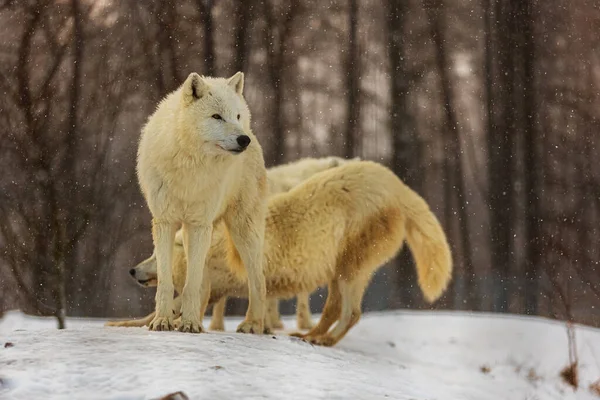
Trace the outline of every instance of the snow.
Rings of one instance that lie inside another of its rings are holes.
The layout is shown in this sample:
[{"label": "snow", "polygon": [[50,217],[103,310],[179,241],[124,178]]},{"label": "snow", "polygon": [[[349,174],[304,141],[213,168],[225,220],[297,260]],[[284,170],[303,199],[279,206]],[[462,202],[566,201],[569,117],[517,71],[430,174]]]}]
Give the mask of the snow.
[{"label": "snow", "polygon": [[[600,378],[600,329],[577,326],[576,331],[581,371],[581,388],[576,392],[560,380],[559,372],[567,363],[567,338],[564,324],[547,319],[453,312],[403,312],[368,313],[335,348],[325,348],[313,346],[284,334],[257,336],[232,333],[240,319],[231,318],[226,321],[227,332],[195,335],[175,332],[150,332],[144,328],[104,328],[102,320],[84,319],[68,319],[68,330],[57,331],[53,319],[31,317],[10,311],[0,323],[0,399],[153,399],[181,390],[192,399],[380,399],[509,400],[598,399],[589,389],[590,384]],[[284,321],[290,329],[294,327],[294,320],[287,317]]]}]

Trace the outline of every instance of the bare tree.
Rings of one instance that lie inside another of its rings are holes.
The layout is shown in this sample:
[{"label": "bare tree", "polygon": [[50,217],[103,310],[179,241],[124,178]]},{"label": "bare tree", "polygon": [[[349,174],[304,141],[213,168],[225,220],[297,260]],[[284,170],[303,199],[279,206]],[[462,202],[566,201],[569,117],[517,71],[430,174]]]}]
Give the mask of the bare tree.
[{"label": "bare tree", "polygon": [[[291,61],[286,58],[288,51],[288,42],[290,38],[293,23],[300,10],[300,0],[290,0],[282,4],[274,5],[271,0],[264,0],[263,5],[263,13],[265,20],[265,44],[267,52],[267,75],[273,94],[272,102],[273,106],[271,113],[272,121],[273,143],[269,161],[276,165],[281,163],[284,159],[285,153],[286,134],[284,122],[284,94],[286,89],[284,83],[287,70],[287,64]],[[280,14],[280,18],[275,17]]]},{"label": "bare tree", "polygon": [[217,0],[196,0],[197,7],[201,18],[204,30],[203,34],[204,42],[204,67],[203,71],[205,75],[212,76],[216,76],[216,60],[214,39],[213,9],[216,4]]},{"label": "bare tree", "polygon": [[[387,22],[387,41],[390,75],[390,92],[389,129],[392,141],[392,169],[407,185],[419,192],[422,186],[419,175],[421,171],[421,145],[410,104],[411,100],[410,96],[412,72],[408,67],[406,46],[407,38],[405,29],[410,13],[408,2],[401,0],[388,0],[386,4]],[[408,251],[402,251],[399,256],[397,277],[398,295],[403,305],[411,305],[416,297],[414,291],[406,290],[406,286],[417,280],[413,262]]]},{"label": "bare tree", "polygon": [[509,288],[513,249],[512,238],[514,230],[513,221],[514,201],[515,193],[512,179],[515,169],[513,155],[515,151],[516,123],[512,101],[514,72],[511,56],[512,49],[510,37],[512,30],[509,3],[492,0],[484,0],[484,7],[486,14],[486,71],[485,71],[488,125],[487,140],[489,162],[488,166],[490,221],[490,241],[492,268],[496,275],[494,290],[498,292],[494,306],[495,311],[508,312]]},{"label": "bare tree", "polygon": [[474,309],[478,308],[477,296],[474,285],[475,271],[471,253],[472,249],[467,205],[466,188],[461,158],[460,127],[453,98],[449,72],[451,67],[445,46],[445,39],[442,27],[444,15],[444,8],[442,0],[424,0],[424,7],[428,17],[430,32],[435,48],[435,60],[441,84],[441,92],[445,117],[445,127],[446,132],[445,150],[446,154],[445,163],[445,169],[446,175],[444,184],[446,189],[446,200],[451,206],[455,190],[458,197],[458,204],[457,211],[459,220],[461,244],[466,277],[464,290],[468,306]]},{"label": "bare tree", "polygon": [[355,155],[357,136],[360,126],[360,84],[359,80],[360,76],[360,67],[359,46],[357,34],[359,19],[359,6],[356,0],[348,0],[348,43],[346,53],[345,67],[346,93],[346,116],[345,137],[344,154],[346,158],[351,158]]},{"label": "bare tree", "polygon": [[535,95],[534,78],[535,57],[534,16],[534,2],[530,0],[514,1],[514,34],[517,46],[513,47],[511,51],[518,59],[517,72],[520,76],[517,82],[518,87],[515,101],[522,99],[522,109],[524,148],[524,183],[526,220],[525,233],[525,240],[527,248],[525,259],[525,286],[524,290],[525,306],[525,313],[533,315],[537,314],[539,290],[541,246],[541,231],[540,227],[541,221],[540,187],[539,176],[541,167],[538,142],[543,139],[538,137],[535,127],[536,123],[537,107]]},{"label": "bare tree", "polygon": [[[84,53],[88,32],[95,29],[88,19],[91,8],[78,0],[65,4],[36,3],[32,6],[26,5],[18,9],[26,20],[12,66],[8,64],[0,70],[9,91],[14,94],[0,111],[0,116],[11,134],[3,137],[0,149],[5,167],[11,168],[11,176],[0,180],[0,186],[6,194],[0,203],[0,253],[25,299],[38,313],[56,316],[59,328],[64,328],[69,296],[76,276],[85,271],[78,264],[77,252],[90,225],[95,224],[119,203],[99,201],[102,196],[114,196],[122,180],[114,179],[108,186],[103,178],[113,152],[114,117],[129,93],[125,84],[136,66],[119,68],[118,84],[110,81],[116,77],[102,74],[113,59],[103,53],[101,45],[98,63],[86,63]],[[102,95],[85,84],[92,81],[103,88]],[[97,107],[98,96],[109,103],[101,109]],[[84,83],[84,67],[89,75],[106,79],[88,78]],[[32,52],[33,45],[45,51]]]},{"label": "bare tree", "polygon": [[234,41],[235,52],[234,69],[236,70],[231,72],[243,71],[241,72],[247,71],[248,60],[248,56],[251,44],[248,40],[253,14],[254,5],[253,5],[252,0],[242,2],[238,2],[236,9],[236,27]]}]

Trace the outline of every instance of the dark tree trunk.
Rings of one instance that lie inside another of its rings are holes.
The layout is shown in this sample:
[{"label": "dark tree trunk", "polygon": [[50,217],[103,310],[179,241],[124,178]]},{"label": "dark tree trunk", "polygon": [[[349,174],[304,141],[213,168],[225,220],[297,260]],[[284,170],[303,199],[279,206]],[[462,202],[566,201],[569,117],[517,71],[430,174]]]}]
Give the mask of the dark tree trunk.
[{"label": "dark tree trunk", "polygon": [[[392,169],[407,185],[417,191],[421,191],[420,160],[420,143],[413,115],[410,109],[410,72],[406,61],[405,26],[408,16],[409,8],[407,2],[402,0],[387,0],[387,34],[388,54],[390,66],[390,103],[389,117],[392,146]],[[397,261],[397,280],[396,285],[398,289],[397,296],[401,306],[413,306],[418,294],[408,288],[413,288],[416,281],[416,274],[412,258],[408,250],[404,249],[400,254]]]},{"label": "dark tree trunk", "polygon": [[273,124],[273,128],[272,126],[274,137],[272,151],[271,153],[272,157],[271,161],[273,166],[282,164],[285,156],[286,146],[286,134],[283,122],[283,117],[282,113],[283,111],[282,102],[284,101],[283,96],[283,87],[281,77],[278,77],[276,82],[273,83],[274,89],[273,118],[272,117]]},{"label": "dark tree trunk", "polygon": [[[435,61],[440,78],[444,113],[446,122],[445,127],[447,131],[447,146],[445,150],[448,163],[446,171],[451,177],[453,190],[458,194],[458,212],[462,253],[464,261],[465,274],[464,289],[466,293],[467,305],[470,309],[479,309],[479,304],[474,285],[475,271],[471,253],[472,249],[468,214],[465,182],[461,159],[460,128],[453,99],[449,72],[452,66],[446,53],[444,33],[442,29],[442,22],[444,14],[443,4],[438,0],[426,0],[424,4],[428,17],[431,35],[435,48]],[[452,195],[446,199],[451,205],[451,199],[455,197]]]},{"label": "dark tree trunk", "polygon": [[170,76],[164,84],[167,91],[172,91],[181,84],[182,77],[179,72],[179,66],[175,49],[174,39],[176,24],[176,3],[172,0],[159,1],[159,8],[156,14],[156,21],[158,25],[158,57],[161,73],[170,72]]},{"label": "dark tree trunk", "polygon": [[282,15],[282,19],[281,23],[275,16],[274,6],[268,1],[263,1],[263,11],[267,25],[265,42],[267,53],[267,70],[270,84],[273,91],[273,102],[272,121],[273,143],[271,148],[270,155],[266,160],[268,165],[279,165],[284,161],[286,148],[286,133],[284,117],[283,113],[286,87],[284,85],[284,80],[287,72],[286,59],[288,40],[290,36],[293,21],[300,9],[300,2],[297,0],[291,0],[287,12]]},{"label": "dark tree trunk", "polygon": [[356,150],[356,143],[360,121],[360,89],[359,85],[360,69],[360,60],[358,52],[358,40],[357,36],[358,18],[358,7],[357,0],[349,0],[348,23],[348,45],[345,72],[347,92],[346,115],[344,154],[346,158],[352,158]]},{"label": "dark tree trunk", "polygon": [[55,216],[55,237],[56,243],[55,260],[56,276],[55,301],[56,311],[55,315],[58,321],[58,329],[64,329],[67,304],[66,272],[67,264],[74,261],[73,247],[69,245],[70,238],[74,236],[78,225],[77,215],[74,211],[77,206],[78,186],[75,160],[77,159],[79,132],[78,117],[81,82],[81,66],[83,59],[84,40],[83,35],[83,24],[80,0],[71,0],[71,10],[73,22],[72,45],[72,75],[69,92],[70,109],[68,115],[63,159],[60,173],[56,176],[59,186],[58,190],[53,190],[54,194],[50,200],[56,202],[53,212]]},{"label": "dark tree trunk", "polygon": [[247,67],[250,42],[248,41],[248,37],[251,25],[253,6],[250,1],[239,1],[236,10],[236,27],[235,36],[234,40],[235,52],[236,57],[234,63],[235,72],[239,71],[246,72]]},{"label": "dark tree trunk", "polygon": [[505,6],[492,0],[486,1],[489,10],[488,37],[486,49],[486,81],[488,113],[488,157],[490,224],[490,242],[492,269],[495,275],[494,290],[497,294],[492,310],[499,312],[507,312],[510,290],[509,286],[512,261],[512,243],[514,192],[512,179],[514,168],[513,154],[515,149],[514,142],[515,125],[513,105],[510,103],[512,99],[513,70],[511,57],[510,24]]},{"label": "dark tree trunk", "polygon": [[216,61],[215,52],[213,18],[212,13],[216,0],[197,0],[198,7],[202,20],[204,31],[204,74],[210,76],[215,76],[216,72]]},{"label": "dark tree trunk", "polygon": [[519,38],[520,48],[522,83],[521,91],[522,97],[524,125],[523,129],[525,154],[524,167],[524,183],[526,219],[525,241],[526,245],[525,274],[525,287],[524,293],[526,314],[536,315],[538,311],[538,304],[539,289],[538,284],[540,276],[540,225],[541,221],[540,216],[539,179],[540,165],[536,141],[544,139],[536,137],[535,123],[536,105],[534,82],[534,65],[535,59],[533,2],[529,0],[515,1],[515,28]]}]

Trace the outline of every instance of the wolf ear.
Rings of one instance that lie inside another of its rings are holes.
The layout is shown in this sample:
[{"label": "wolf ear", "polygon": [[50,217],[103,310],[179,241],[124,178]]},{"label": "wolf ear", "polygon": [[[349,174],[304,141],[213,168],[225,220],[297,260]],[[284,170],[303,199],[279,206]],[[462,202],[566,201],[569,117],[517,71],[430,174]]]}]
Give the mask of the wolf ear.
[{"label": "wolf ear", "polygon": [[244,76],[243,72],[238,71],[236,74],[231,77],[228,81],[228,85],[232,87],[236,92],[237,94],[242,95],[243,91],[244,83]]},{"label": "wolf ear", "polygon": [[196,73],[190,73],[183,86],[183,98],[186,104],[189,104],[198,99],[202,98],[206,93],[208,89],[206,83],[201,76]]}]

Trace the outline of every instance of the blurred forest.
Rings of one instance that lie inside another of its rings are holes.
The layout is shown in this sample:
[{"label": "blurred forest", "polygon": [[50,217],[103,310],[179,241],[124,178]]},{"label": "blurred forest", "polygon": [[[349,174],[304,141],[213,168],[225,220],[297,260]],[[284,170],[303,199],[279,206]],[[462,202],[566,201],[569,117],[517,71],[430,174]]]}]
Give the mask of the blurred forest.
[{"label": "blurred forest", "polygon": [[[126,271],[151,254],[150,216],[137,184],[135,162],[139,130],[162,96],[175,89],[192,70],[205,75],[229,76],[239,70],[246,72],[245,94],[253,114],[253,129],[263,146],[268,167],[307,156],[358,156],[386,164],[428,201],[445,228],[454,251],[455,273],[451,288],[434,308],[519,313],[548,316],[600,326],[600,248],[596,241],[600,224],[600,170],[597,166],[600,122],[600,8],[593,0],[449,0],[317,1],[283,0],[0,0],[0,291],[0,310],[15,308],[42,315],[107,317],[141,315],[153,308],[153,291],[137,287]],[[418,289],[409,252],[403,252],[388,268],[380,269],[365,298],[364,309],[427,308]],[[229,313],[245,312],[244,304],[230,301]],[[320,311],[323,297],[312,295],[313,311]],[[287,302],[282,309],[292,313],[294,304]]]}]

